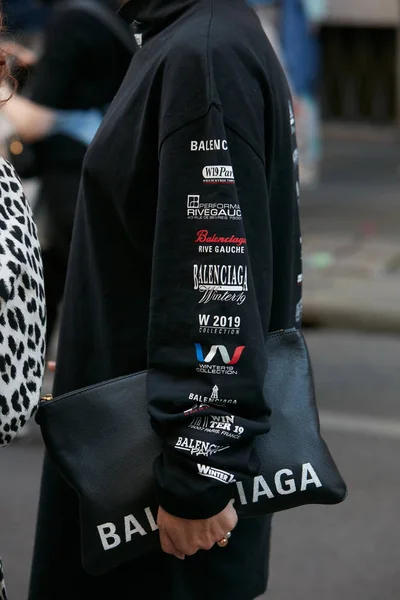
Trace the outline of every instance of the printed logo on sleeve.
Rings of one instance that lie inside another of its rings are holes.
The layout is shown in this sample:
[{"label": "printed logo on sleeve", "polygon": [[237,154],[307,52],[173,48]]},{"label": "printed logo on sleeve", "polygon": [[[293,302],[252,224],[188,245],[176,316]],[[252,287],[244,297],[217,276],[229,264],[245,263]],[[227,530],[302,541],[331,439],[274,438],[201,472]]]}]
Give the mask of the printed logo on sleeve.
[{"label": "printed logo on sleeve", "polygon": [[188,195],[187,200],[187,219],[208,220],[241,220],[242,216],[239,204],[225,203],[218,202],[216,203],[207,203],[201,202],[201,195]]},{"label": "printed logo on sleeve", "polygon": [[193,419],[189,426],[189,428],[199,431],[212,434],[216,434],[221,436],[239,440],[245,431],[244,427],[236,424],[234,415],[224,415],[216,416],[214,415],[210,416],[204,415]]},{"label": "printed logo on sleeve", "polygon": [[194,438],[179,437],[175,445],[175,449],[183,451],[188,452],[193,456],[202,456],[209,457],[219,452],[221,452],[229,448],[229,446],[221,446],[208,442],[192,439]]},{"label": "printed logo on sleeve", "polygon": [[141,48],[143,44],[143,37],[141,33],[135,33],[134,36],[136,43],[139,48]]},{"label": "printed logo on sleeve", "polygon": [[296,130],[295,116],[294,113],[293,107],[291,102],[289,101],[288,105],[289,107],[289,113],[291,130],[292,134],[295,134]]},{"label": "printed logo on sleeve", "polygon": [[[233,367],[238,364],[245,349],[245,346],[240,346],[236,347],[231,357],[226,346],[220,345],[213,345],[209,351],[205,355],[202,345],[198,343],[195,343],[196,357],[199,362],[199,366],[196,370],[201,373],[216,375],[237,375],[238,372]],[[223,364],[215,364],[219,359]]]},{"label": "printed logo on sleeve", "polygon": [[227,335],[237,335],[240,333],[241,317],[237,316],[230,316],[228,317],[224,315],[220,316],[219,315],[199,314],[199,332],[204,334]]},{"label": "printed logo on sleeve", "polygon": [[184,412],[185,416],[190,415],[197,414],[206,410],[209,410],[210,407],[208,405],[204,404],[199,404],[201,405],[195,405],[193,406],[189,409],[185,411]]},{"label": "printed logo on sleeve", "polygon": [[297,303],[296,308],[296,313],[295,317],[296,323],[297,323],[301,322],[302,318],[303,311],[303,307],[302,300],[301,300]]},{"label": "printed logo on sleeve", "polygon": [[210,140],[203,140],[199,141],[193,140],[190,144],[190,148],[191,152],[199,152],[216,151],[220,150],[227,151],[228,149],[228,144],[227,140],[223,139],[224,140],[218,139],[212,139]]},{"label": "printed logo on sleeve", "polygon": [[187,399],[193,402],[196,402],[203,406],[206,405],[222,405],[237,404],[237,399],[228,398],[219,398],[219,388],[216,384],[212,389],[212,393],[209,397],[197,394],[190,393]]},{"label": "printed logo on sleeve", "polygon": [[234,184],[235,182],[233,170],[233,167],[228,165],[210,165],[204,167],[202,171],[203,179],[203,183],[208,184]]},{"label": "printed logo on sleeve", "polygon": [[219,254],[233,253],[238,254],[244,254],[244,246],[246,245],[247,241],[245,237],[239,237],[234,235],[220,236],[214,233],[210,235],[208,230],[203,229],[198,231],[195,240],[195,244],[198,244],[197,248],[199,253],[206,253],[210,254],[214,253]]},{"label": "printed logo on sleeve", "polygon": [[248,270],[247,266],[239,265],[205,265],[193,264],[193,279],[194,289],[199,291],[202,295],[199,304],[206,303],[213,301],[226,302],[235,302],[238,306],[245,302],[248,289]]},{"label": "printed logo on sleeve", "polygon": [[207,465],[197,464],[199,474],[206,477],[222,482],[220,483],[229,484],[236,482],[234,475],[228,472],[218,469],[216,469]]}]

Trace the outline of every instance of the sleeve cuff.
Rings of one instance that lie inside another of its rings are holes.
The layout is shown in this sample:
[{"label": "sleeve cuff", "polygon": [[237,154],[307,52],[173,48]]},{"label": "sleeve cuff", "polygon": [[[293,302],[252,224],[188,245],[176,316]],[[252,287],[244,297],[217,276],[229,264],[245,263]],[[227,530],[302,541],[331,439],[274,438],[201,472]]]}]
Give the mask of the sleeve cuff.
[{"label": "sleeve cuff", "polygon": [[233,485],[226,486],[216,487],[203,493],[190,497],[179,496],[164,489],[158,488],[158,497],[160,506],[168,513],[180,518],[195,520],[208,519],[222,512],[234,497]]}]

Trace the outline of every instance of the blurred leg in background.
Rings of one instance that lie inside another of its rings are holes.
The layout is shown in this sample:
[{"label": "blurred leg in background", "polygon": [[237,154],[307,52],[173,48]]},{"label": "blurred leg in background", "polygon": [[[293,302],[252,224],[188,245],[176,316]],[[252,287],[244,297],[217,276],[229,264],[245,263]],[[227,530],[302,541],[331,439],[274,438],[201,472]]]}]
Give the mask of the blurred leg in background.
[{"label": "blurred leg in background", "polygon": [[[44,276],[46,284],[47,320],[47,343],[48,351],[56,327],[59,308],[62,300],[67,269],[71,234],[74,217],[75,206],[79,188],[80,178],[80,170],[74,168],[68,169],[50,169],[43,172],[39,197],[39,212],[42,206],[45,225],[42,236]],[[54,203],[54,197],[58,199]]]},{"label": "blurred leg in background", "polygon": [[310,187],[317,185],[321,152],[320,137],[320,111],[318,94],[320,65],[320,50],[318,25],[326,11],[326,0],[282,0],[281,37],[284,57],[284,61],[294,98],[295,111],[300,158],[300,177],[302,185]]},{"label": "blurred leg in background", "polygon": [[259,18],[264,30],[281,62],[292,90],[297,126],[297,134],[300,157],[300,176],[302,185],[311,187],[317,184],[320,158],[319,104],[318,100],[319,52],[318,23],[323,16],[326,8],[325,0],[248,0]]}]

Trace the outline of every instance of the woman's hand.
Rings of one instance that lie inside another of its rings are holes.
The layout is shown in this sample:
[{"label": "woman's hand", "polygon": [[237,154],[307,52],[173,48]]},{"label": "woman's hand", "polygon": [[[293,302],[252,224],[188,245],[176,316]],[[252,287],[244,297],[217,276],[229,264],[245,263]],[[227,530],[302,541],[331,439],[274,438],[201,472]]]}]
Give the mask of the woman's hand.
[{"label": "woman's hand", "polygon": [[169,514],[163,508],[159,507],[158,518],[158,523],[161,545],[164,552],[175,556],[179,559],[184,560],[185,556],[191,556],[195,554],[200,550],[210,550],[215,544],[219,542],[229,533],[233,531],[236,526],[238,521],[238,517],[232,500],[225,509],[217,515],[208,519],[200,520],[191,520],[179,518]]},{"label": "woman's hand", "polygon": [[43,139],[52,132],[56,118],[56,114],[53,110],[37,104],[26,98],[13,93],[12,88],[7,84],[2,84],[0,90],[0,101],[7,101],[2,108],[2,114],[12,125],[17,133],[25,143],[31,143]]},{"label": "woman's hand", "polygon": [[38,58],[35,52],[27,48],[22,45],[12,41],[5,41],[0,44],[1,49],[8,55],[15,59],[19,67],[32,67],[36,63]]}]

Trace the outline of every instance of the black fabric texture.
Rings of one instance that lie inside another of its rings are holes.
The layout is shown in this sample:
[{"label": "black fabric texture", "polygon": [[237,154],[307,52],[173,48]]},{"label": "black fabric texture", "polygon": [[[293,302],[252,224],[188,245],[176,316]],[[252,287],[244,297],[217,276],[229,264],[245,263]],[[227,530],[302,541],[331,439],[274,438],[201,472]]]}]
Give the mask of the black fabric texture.
[{"label": "black fabric texture", "polygon": [[43,173],[40,184],[40,201],[46,208],[48,217],[51,224],[51,235],[52,243],[42,251],[44,272],[47,314],[47,347],[49,348],[57,323],[60,304],[63,296],[68,263],[68,259],[71,240],[74,216],[80,181],[80,172],[76,167],[69,168],[65,164],[62,168],[46,169]]},{"label": "black fabric texture", "polygon": [[[205,516],[221,508],[220,484],[210,478],[199,476],[197,456],[176,449],[177,438],[200,438],[228,448],[202,461],[242,479],[257,474],[258,461],[252,451],[253,436],[268,432],[269,406],[262,389],[267,366],[265,339],[270,330],[293,328],[301,295],[300,238],[296,189],[297,167],[293,159],[295,141],[290,120],[290,95],[279,64],[255,17],[242,0],[200,0],[189,5],[166,30],[151,36],[134,58],[122,86],[86,158],[70,266],[55,391],[56,395],[113,377],[148,368],[149,408],[154,428],[164,441],[166,449],[154,466],[162,504],[164,492],[170,510],[176,495],[177,510],[184,500],[199,519],[201,506]],[[211,405],[216,419],[232,413],[243,433],[234,437],[191,430],[192,414],[183,414],[197,403]],[[223,316],[227,323],[241,323],[234,333],[211,325]],[[241,23],[241,38],[232,35],[232,28]],[[189,207],[192,200],[201,206],[193,215]],[[215,236],[224,242],[198,242]],[[207,328],[200,326],[200,318],[210,318]],[[78,355],[92,357],[83,364]]]},{"label": "black fabric texture", "polygon": [[68,262],[68,258],[77,199],[79,191],[80,179],[80,172],[72,166],[63,165],[63,168],[59,167],[45,170],[41,179],[40,194],[40,200],[47,207],[49,219],[51,223],[51,237],[58,249],[66,268]]},{"label": "black fabric texture", "polygon": [[[253,449],[254,438],[269,430],[269,403],[262,389],[268,363],[264,345],[268,332],[300,326],[301,298],[301,253],[297,190],[298,178],[296,146],[290,96],[285,77],[253,11],[241,0],[171,0],[130,1],[122,10],[129,23],[140,20],[137,31],[143,34],[143,46],[133,59],[125,79],[86,158],[72,246],[61,333],[55,395],[148,368],[148,401],[153,426],[164,442],[164,452],[154,464],[160,499],[174,515],[205,517],[220,511],[225,476],[240,479],[256,475],[259,464]],[[261,540],[249,528],[243,549],[232,538],[233,551],[254,557],[254,569],[229,567],[229,578],[219,577],[214,591],[219,594],[232,584],[233,591],[225,596],[242,600],[245,596],[234,592],[247,587],[250,599],[260,593],[255,571],[267,558],[257,554]],[[237,433],[232,436],[192,429],[193,413],[204,404],[220,425],[226,417],[234,418]],[[182,443],[210,442],[217,451],[207,456],[181,450]],[[184,600],[196,599],[199,577],[193,579]],[[221,474],[221,480],[201,474],[200,464]],[[39,517],[37,548],[40,552],[43,517]],[[179,568],[173,568],[164,585],[168,589]],[[229,566],[217,560],[214,573]],[[51,598],[33,594],[31,600]],[[116,575],[104,581],[118,581]]]}]

